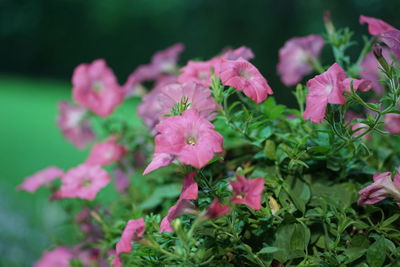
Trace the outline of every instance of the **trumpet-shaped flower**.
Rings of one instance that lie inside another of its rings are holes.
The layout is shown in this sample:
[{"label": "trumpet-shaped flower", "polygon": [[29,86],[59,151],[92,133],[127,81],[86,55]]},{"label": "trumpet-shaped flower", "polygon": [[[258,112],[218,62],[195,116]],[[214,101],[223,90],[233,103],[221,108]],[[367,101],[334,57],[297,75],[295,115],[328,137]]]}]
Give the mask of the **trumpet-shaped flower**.
[{"label": "trumpet-shaped flower", "polygon": [[194,178],[197,172],[191,172],[184,178],[183,183],[181,194],[176,204],[169,209],[167,215],[162,219],[160,227],[160,232],[173,232],[174,230],[171,225],[172,221],[184,213],[188,210],[194,210],[195,208],[193,204],[190,200],[197,200],[198,196],[198,186]]},{"label": "trumpet-shaped flower", "polygon": [[234,194],[230,199],[233,203],[240,204],[244,204],[255,210],[259,210],[261,206],[262,197],[262,193],[264,188],[264,179],[260,177],[253,179],[247,179],[242,176],[238,175],[236,176],[237,180],[236,181],[230,180],[230,184],[232,187]]},{"label": "trumpet-shaped flower", "polygon": [[325,115],[326,108],[328,103],[333,104],[344,104],[346,100],[344,96],[343,97],[344,87],[343,82],[346,77],[346,74],[342,68],[335,62],[327,71],[321,74],[316,76],[307,82],[307,85],[309,92],[307,96],[306,107],[305,111],[303,115],[303,119],[307,120],[308,119],[315,123],[321,123]]},{"label": "trumpet-shaped flower", "polygon": [[380,36],[380,40],[386,44],[391,50],[397,59],[400,60],[400,30],[395,29],[395,30],[388,31],[381,34]]},{"label": "trumpet-shaped flower", "polygon": [[172,163],[175,158],[173,155],[166,153],[154,153],[153,156],[152,160],[148,166],[146,168],[143,173],[143,175],[152,172],[152,171],[162,167],[167,166],[171,163]]},{"label": "trumpet-shaped flower", "polygon": [[60,246],[62,247],[58,247],[51,251],[48,251],[44,252],[40,260],[33,264],[34,267],[49,267],[53,266],[62,267],[70,267],[70,262],[74,257],[74,253],[69,248]]},{"label": "trumpet-shaped flower", "polygon": [[223,216],[229,212],[230,211],[230,207],[227,205],[225,205],[221,204],[217,198],[215,198],[208,208],[205,213],[205,218],[211,219],[215,219]]},{"label": "trumpet-shaped flower", "polygon": [[260,103],[266,99],[268,95],[273,94],[273,92],[266,80],[253,64],[241,58],[240,58],[236,60],[222,60],[221,63],[219,75],[221,79],[222,84],[227,86],[231,86],[241,91],[243,90],[245,95],[247,96],[257,103]]},{"label": "trumpet-shaped flower", "polygon": [[147,173],[159,166],[163,166],[167,162],[171,162],[170,156],[174,156],[182,162],[186,164],[191,165],[197,168],[201,168],[207,164],[214,156],[214,153],[222,152],[223,137],[218,132],[214,130],[214,125],[207,120],[201,117],[199,113],[193,109],[188,109],[180,116],[171,116],[160,122],[156,127],[159,134],[155,137],[155,156],[152,162],[144,172]]},{"label": "trumpet-shaped flower", "polygon": [[358,201],[358,205],[369,205],[374,204],[383,200],[388,197],[391,197],[397,200],[400,200],[400,174],[396,174],[393,181],[392,181],[390,172],[386,172],[384,173],[378,173],[373,176],[374,183],[370,185],[359,191],[360,197]]},{"label": "trumpet-shaped flower", "polygon": [[38,172],[31,176],[26,178],[22,184],[16,189],[20,190],[24,190],[31,193],[35,192],[39,187],[48,185],[51,182],[57,178],[63,176],[64,172],[58,168],[54,167],[49,167],[45,169]]},{"label": "trumpet-shaped flower", "polygon": [[86,159],[86,164],[93,165],[100,165],[102,166],[110,164],[116,161],[126,153],[126,148],[120,145],[116,142],[117,136],[111,136],[105,141],[94,145],[91,151],[87,160]]},{"label": "trumpet-shaped flower", "polygon": [[252,50],[249,48],[245,46],[242,46],[236,49],[229,49],[223,52],[221,58],[228,60],[236,60],[240,58],[242,58],[246,60],[249,60],[254,58],[254,54]]},{"label": "trumpet-shaped flower", "polygon": [[73,87],[73,99],[79,104],[89,109],[96,114],[102,117],[105,117],[111,114],[117,106],[121,104],[124,98],[124,90],[120,87],[114,74],[103,59],[98,59],[89,64],[79,64],[74,71],[72,79]]},{"label": "trumpet-shaped flower", "polygon": [[368,30],[371,35],[379,35],[383,33],[391,30],[395,30],[395,28],[382,20],[375,18],[361,15],[359,19],[360,24],[364,24],[367,23],[368,25]]},{"label": "trumpet-shaped flower", "polygon": [[283,47],[279,51],[279,62],[277,66],[277,70],[282,82],[287,86],[291,86],[296,84],[301,81],[303,77],[307,75],[312,73],[313,67],[311,63],[312,61],[317,59],[324,45],[324,40],[321,36],[317,35],[310,35],[303,37],[295,37],[287,41]]},{"label": "trumpet-shaped flower", "polygon": [[372,87],[372,85],[371,81],[367,80],[350,78],[346,78],[345,80],[344,78],[343,84],[346,92],[350,92],[351,90],[351,83],[355,92],[359,90],[363,92],[369,91]]},{"label": "trumpet-shaped flower", "polygon": [[391,133],[394,134],[400,134],[400,114],[385,114],[384,117],[384,121],[386,130]]},{"label": "trumpet-shaped flower", "polygon": [[211,81],[211,76],[213,72],[217,74],[219,71],[219,67],[220,59],[216,58],[206,61],[189,61],[186,66],[181,69],[181,73],[178,78],[178,82],[183,83],[189,82],[193,82],[198,83],[208,88],[210,87]]},{"label": "trumpet-shaped flower", "polygon": [[145,231],[145,223],[143,218],[139,218],[141,219],[133,220],[129,220],[124,230],[120,239],[116,245],[116,253],[115,257],[111,263],[112,264],[116,267],[120,267],[122,266],[122,262],[120,258],[120,254],[123,253],[128,253],[131,251],[132,247],[132,241],[136,241],[142,238],[143,235]]},{"label": "trumpet-shaped flower", "polygon": [[62,133],[64,137],[78,148],[82,149],[86,147],[89,143],[95,139],[95,136],[92,130],[91,124],[89,120],[85,118],[86,109],[78,106],[71,105],[67,101],[63,101],[58,104],[59,111],[59,115],[57,119],[57,124]]},{"label": "trumpet-shaped flower", "polygon": [[59,191],[54,194],[53,198],[78,198],[90,200],[94,199],[98,192],[110,182],[110,178],[109,174],[98,165],[94,165],[82,164],[75,168],[71,169],[61,178],[62,184]]}]

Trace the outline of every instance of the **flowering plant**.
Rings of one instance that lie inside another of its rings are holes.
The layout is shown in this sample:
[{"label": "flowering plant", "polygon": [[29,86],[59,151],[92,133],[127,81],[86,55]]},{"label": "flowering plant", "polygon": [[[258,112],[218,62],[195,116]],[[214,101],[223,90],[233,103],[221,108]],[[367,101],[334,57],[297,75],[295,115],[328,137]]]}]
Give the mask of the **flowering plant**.
[{"label": "flowering plant", "polygon": [[[77,66],[72,77],[73,103],[64,101],[59,104],[58,126],[66,139],[80,149],[91,146],[87,161],[67,171],[51,166],[27,178],[17,189],[32,193],[44,186],[49,187],[51,200],[65,202],[76,225],[83,234],[82,242],[71,248],[62,244],[45,252],[35,266],[223,266],[395,266],[400,265],[400,232],[399,228],[400,174],[400,110],[398,105],[400,98],[400,30],[379,19],[360,15],[360,24],[368,24],[369,37],[365,37],[361,51],[355,62],[347,53],[347,49],[355,44],[349,28],[335,29],[328,13],[324,17],[326,33],[321,36],[315,34],[289,39],[280,50],[277,71],[286,88],[271,88],[267,80],[251,61],[255,54],[247,47],[226,50],[209,60],[188,62],[185,66],[178,66],[178,58],[184,47],[178,44],[156,53],[149,64],[137,67],[122,87],[103,59]],[[292,90],[298,104],[297,110],[276,103],[272,95],[274,90]],[[333,60],[320,61],[321,50],[330,48]],[[115,189],[104,193],[112,179]],[[135,119],[135,106],[137,115],[143,124]]]}]

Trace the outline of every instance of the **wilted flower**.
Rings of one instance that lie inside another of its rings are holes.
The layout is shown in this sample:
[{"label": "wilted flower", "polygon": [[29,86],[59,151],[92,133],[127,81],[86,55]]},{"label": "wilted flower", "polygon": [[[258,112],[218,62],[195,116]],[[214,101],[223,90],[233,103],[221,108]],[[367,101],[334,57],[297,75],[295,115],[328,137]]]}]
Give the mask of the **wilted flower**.
[{"label": "wilted flower", "polygon": [[36,262],[33,266],[36,267],[51,267],[55,266],[60,267],[70,267],[70,260],[74,259],[74,254],[69,248],[60,246],[51,251],[48,251],[44,252],[40,260]]},{"label": "wilted flower", "polygon": [[38,188],[42,186],[46,186],[55,179],[64,175],[64,172],[60,169],[56,167],[49,167],[45,169],[40,171],[29,177],[25,178],[24,182],[19,186],[16,188],[19,190],[24,190],[31,193],[35,192]]},{"label": "wilted flower", "polygon": [[192,172],[185,176],[183,181],[183,185],[180,196],[176,204],[169,209],[167,215],[162,219],[160,227],[160,232],[173,232],[174,230],[171,225],[171,222],[182,214],[187,210],[194,210],[194,204],[189,200],[197,200],[198,196],[198,186],[194,178],[197,172]]},{"label": "wilted flower", "polygon": [[296,37],[292,38],[286,42],[284,46],[279,50],[279,62],[277,66],[277,71],[280,76],[281,80],[285,85],[290,86],[297,84],[305,76],[312,73],[313,67],[310,61],[316,60],[320,53],[324,45],[324,40],[321,36],[317,35],[310,35],[303,37]]},{"label": "wilted flower", "polygon": [[110,178],[109,174],[98,165],[94,165],[82,164],[75,168],[71,169],[61,178],[62,184],[58,192],[55,193],[53,197],[56,198],[78,198],[90,200],[93,200],[97,194],[99,190],[106,186],[110,182]]},{"label": "wilted flower", "polygon": [[246,179],[244,176],[236,175],[237,180],[235,181],[231,180],[229,181],[232,187],[234,194],[230,199],[233,203],[240,204],[244,204],[255,210],[259,210],[261,206],[262,197],[262,193],[264,188],[264,179],[260,177],[253,179]]},{"label": "wilted flower", "polygon": [[95,144],[92,149],[85,163],[91,165],[100,165],[102,166],[110,164],[116,161],[123,156],[127,152],[126,148],[120,145],[116,142],[117,138],[116,136],[110,136],[106,141]]},{"label": "wilted flower", "polygon": [[386,44],[391,50],[397,59],[400,60],[400,30],[396,30],[398,29],[394,30],[393,30],[385,32],[380,35],[380,40]]},{"label": "wilted flower", "polygon": [[243,89],[245,95],[247,96],[257,103],[260,103],[266,99],[268,95],[273,94],[272,90],[265,79],[255,66],[254,66],[249,62],[241,58],[237,60],[222,60],[221,63],[219,75],[221,79],[222,84],[227,86],[231,86],[238,90],[242,91]]},{"label": "wilted flower", "polygon": [[374,204],[383,200],[388,197],[391,197],[397,200],[400,200],[400,174],[396,174],[393,181],[392,181],[390,172],[386,172],[384,173],[378,173],[373,176],[374,183],[366,187],[358,192],[361,196],[358,201],[358,205],[369,205]]},{"label": "wilted flower", "polygon": [[400,134],[400,114],[385,114],[384,117],[384,121],[386,130],[391,133],[394,134]]},{"label": "wilted flower", "polygon": [[116,253],[115,257],[111,263],[115,266],[113,267],[119,267],[123,265],[119,256],[122,253],[128,253],[131,251],[132,247],[132,241],[136,241],[142,238],[143,235],[145,230],[145,223],[143,218],[139,218],[141,219],[133,220],[129,220],[124,230],[120,239],[116,245]]},{"label": "wilted flower", "polygon": [[181,68],[182,73],[179,76],[177,81],[181,83],[192,82],[198,83],[208,88],[210,87],[211,81],[211,76],[213,72],[218,73],[220,61],[217,57],[207,61],[189,61],[185,67]]},{"label": "wilted flower", "polygon": [[89,143],[95,139],[95,136],[92,130],[91,124],[89,119],[85,118],[86,109],[78,106],[71,105],[67,101],[63,101],[58,104],[59,111],[59,115],[57,119],[57,124],[61,131],[64,137],[78,148],[82,148],[86,147]]},{"label": "wilted flower", "polygon": [[204,217],[210,219],[215,219],[223,216],[226,214],[230,211],[230,207],[227,205],[225,205],[221,204],[217,198],[215,198],[206,211]]},{"label": "wilted flower", "polygon": [[354,91],[359,91],[357,90],[364,92],[368,91],[372,88],[372,84],[371,81],[367,80],[350,78],[347,78],[343,80],[344,89],[346,92],[350,92],[351,90],[351,84],[352,84]]},{"label": "wilted flower", "polygon": [[361,15],[359,19],[360,24],[368,23],[368,30],[371,35],[379,35],[383,33],[391,30],[395,30],[395,28],[382,20],[375,18]]},{"label": "wilted flower", "polygon": [[102,117],[105,117],[109,115],[113,112],[115,107],[121,104],[124,98],[124,90],[120,87],[114,74],[103,59],[98,59],[89,64],[81,64],[75,68],[72,79],[73,87],[73,97],[76,102],[84,107],[88,108],[96,114]]},{"label": "wilted flower", "polygon": [[328,103],[333,104],[344,104],[346,100],[344,96],[343,97],[344,87],[343,82],[346,77],[346,74],[342,68],[335,62],[327,71],[321,74],[316,76],[308,81],[307,85],[309,92],[307,96],[306,109],[303,115],[303,119],[307,120],[308,119],[315,123],[320,123],[325,116],[326,107]]}]

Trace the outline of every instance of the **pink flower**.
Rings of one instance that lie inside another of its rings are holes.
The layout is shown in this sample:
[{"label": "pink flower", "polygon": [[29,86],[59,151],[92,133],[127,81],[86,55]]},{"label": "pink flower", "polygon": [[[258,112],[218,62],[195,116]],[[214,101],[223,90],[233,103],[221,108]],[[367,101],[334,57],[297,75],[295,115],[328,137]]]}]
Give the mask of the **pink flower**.
[{"label": "pink flower", "polygon": [[333,104],[344,104],[346,100],[344,96],[343,97],[344,87],[343,82],[346,77],[346,74],[342,68],[335,62],[327,71],[321,74],[316,76],[308,81],[307,85],[309,92],[307,96],[306,109],[303,115],[303,119],[307,120],[308,119],[315,123],[321,123],[323,118],[325,117],[325,111],[328,103]]},{"label": "pink flower", "polygon": [[259,210],[261,206],[262,197],[262,193],[264,188],[264,179],[260,177],[253,179],[247,179],[244,177],[236,174],[237,181],[229,180],[231,185],[234,193],[230,199],[233,203],[240,204],[244,204],[255,210]]},{"label": "pink flower", "polygon": [[170,154],[166,153],[154,153],[153,156],[152,160],[148,166],[146,168],[143,173],[143,175],[145,175],[159,168],[169,165],[174,160],[174,156]]},{"label": "pink flower", "polygon": [[92,130],[90,121],[85,118],[86,109],[78,106],[71,105],[67,101],[63,101],[58,104],[59,111],[59,115],[57,119],[57,124],[61,131],[64,137],[78,148],[82,148],[86,147],[89,143],[95,139],[95,136]]},{"label": "pink flower", "polygon": [[394,30],[393,30],[385,32],[380,35],[380,40],[386,44],[391,50],[397,59],[400,60],[400,30],[396,30],[398,29]]},{"label": "pink flower", "polygon": [[309,35],[304,37],[295,37],[288,40],[285,44],[279,51],[279,62],[277,66],[277,70],[282,82],[287,86],[291,86],[296,84],[301,81],[303,77],[307,75],[312,73],[313,67],[310,62],[318,57],[324,45],[324,40],[321,36],[317,35]]},{"label": "pink flower", "polygon": [[103,59],[98,59],[89,64],[81,64],[75,68],[72,79],[73,87],[73,97],[76,102],[84,107],[88,108],[96,114],[102,117],[105,117],[109,115],[113,112],[115,107],[121,104],[124,98],[124,90],[120,87],[114,74]]},{"label": "pink flower", "polygon": [[359,19],[360,24],[364,24],[367,23],[369,32],[372,35],[379,35],[383,33],[391,30],[395,30],[395,28],[382,20],[376,18],[364,16],[362,14]]},{"label": "pink flower", "polygon": [[392,181],[390,172],[386,172],[384,173],[378,173],[373,176],[374,183],[370,185],[359,191],[360,197],[358,201],[358,205],[369,205],[374,204],[383,200],[388,197],[391,197],[397,200],[400,200],[400,175],[396,174],[393,181]]},{"label": "pink flower", "polygon": [[353,86],[354,91],[360,90],[360,91],[364,92],[368,91],[372,88],[372,84],[371,81],[367,80],[350,78],[346,78],[345,80],[344,78],[343,84],[346,92],[351,92],[351,83]]},{"label": "pink flower", "polygon": [[384,121],[386,130],[391,133],[394,134],[400,134],[400,114],[385,114],[384,117]]},{"label": "pink flower", "polygon": [[182,73],[178,76],[178,82],[182,83],[191,82],[195,82],[200,84],[208,88],[210,87],[211,81],[211,75],[214,71],[214,73],[218,73],[219,67],[220,59],[214,58],[207,61],[189,61],[186,66],[181,69]]},{"label": "pink flower", "polygon": [[216,218],[224,216],[226,214],[230,211],[230,207],[227,205],[220,204],[219,200],[216,198],[215,198],[208,208],[205,214],[205,217],[209,219],[216,219]]},{"label": "pink flower", "polygon": [[126,172],[125,172],[119,167],[117,167],[114,172],[115,182],[115,184],[116,188],[119,193],[123,193],[126,192],[130,184],[129,176],[128,176]]},{"label": "pink flower", "polygon": [[247,61],[241,58],[235,61],[229,60],[222,60],[220,72],[220,77],[223,85],[235,87],[238,90],[243,90],[245,95],[249,97],[257,103],[260,103],[266,99],[268,95],[273,93],[265,78],[261,74],[257,69],[257,68]]},{"label": "pink flower", "polygon": [[110,182],[110,178],[109,174],[98,165],[94,165],[82,164],[75,168],[71,169],[61,178],[62,184],[59,191],[54,194],[53,198],[78,198],[90,200],[93,200],[97,194],[99,190],[106,186]]},{"label": "pink flower", "polygon": [[43,186],[47,186],[52,181],[59,177],[63,177],[64,173],[63,171],[56,167],[49,167],[45,169],[40,171],[29,177],[25,178],[24,182],[16,189],[20,190],[24,190],[31,193],[35,192],[39,187]]},{"label": "pink flower", "polygon": [[74,257],[74,256],[73,252],[69,249],[61,246],[62,247],[58,247],[51,251],[48,251],[44,252],[40,260],[36,262],[33,266],[36,267],[50,267],[54,266],[61,267],[70,267],[70,263],[69,263]]},{"label": "pink flower", "polygon": [[183,183],[181,194],[178,200],[176,205],[172,206],[168,211],[167,217],[166,215],[161,222],[160,228],[160,232],[173,232],[174,230],[171,225],[172,221],[176,218],[183,214],[187,210],[193,210],[195,205],[189,200],[197,200],[198,196],[198,186],[194,178],[197,172],[191,172],[184,178]]},{"label": "pink flower", "polygon": [[116,254],[114,260],[110,263],[116,267],[118,267],[122,266],[122,263],[119,256],[122,253],[128,253],[131,251],[132,247],[132,241],[135,241],[141,239],[144,233],[145,229],[145,223],[143,218],[139,218],[141,219],[133,220],[129,220],[124,230],[120,239],[116,245]]},{"label": "pink flower", "polygon": [[254,54],[252,50],[249,48],[245,46],[242,46],[238,48],[233,50],[234,49],[229,49],[223,52],[221,58],[228,60],[236,60],[240,58],[242,58],[246,60],[249,60],[254,58]]},{"label": "pink flower", "polygon": [[166,159],[165,154],[177,157],[182,162],[186,164],[191,165],[197,168],[202,168],[214,157],[214,153],[222,152],[223,137],[218,132],[214,130],[214,125],[207,120],[201,117],[199,113],[193,109],[190,109],[183,112],[182,116],[172,116],[165,119],[156,126],[156,130],[160,133],[155,138],[155,155],[158,155],[163,152],[162,160],[156,157],[152,160],[158,163],[151,162],[145,173],[149,172],[149,167],[152,166],[151,170],[156,169],[153,167],[161,165],[165,167],[164,163],[170,161]]},{"label": "pink flower", "polygon": [[102,166],[110,164],[116,161],[123,156],[127,152],[126,148],[116,143],[117,137],[115,136],[111,136],[105,141],[94,145],[91,151],[89,156],[86,161],[86,164],[93,165],[100,165]]}]

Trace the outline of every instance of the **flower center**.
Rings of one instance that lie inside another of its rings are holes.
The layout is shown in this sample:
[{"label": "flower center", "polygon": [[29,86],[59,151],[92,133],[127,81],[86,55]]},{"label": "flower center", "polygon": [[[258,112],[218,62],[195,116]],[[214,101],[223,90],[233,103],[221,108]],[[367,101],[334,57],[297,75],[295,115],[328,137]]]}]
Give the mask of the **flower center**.
[{"label": "flower center", "polygon": [[241,69],[239,72],[239,76],[247,80],[250,80],[251,78],[251,76],[247,69],[243,68],[245,69]]},{"label": "flower center", "polygon": [[101,92],[103,88],[103,83],[100,81],[95,81],[92,86],[92,90],[98,93],[99,92]]},{"label": "flower center", "polygon": [[85,178],[81,181],[83,182],[81,183],[83,187],[90,187],[92,183],[92,182],[89,178]]},{"label": "flower center", "polygon": [[195,145],[197,141],[195,137],[193,136],[188,136],[186,139],[186,144],[194,146]]},{"label": "flower center", "polygon": [[207,71],[199,71],[198,75],[198,79],[201,80],[206,80],[208,78],[209,74],[209,72]]}]

